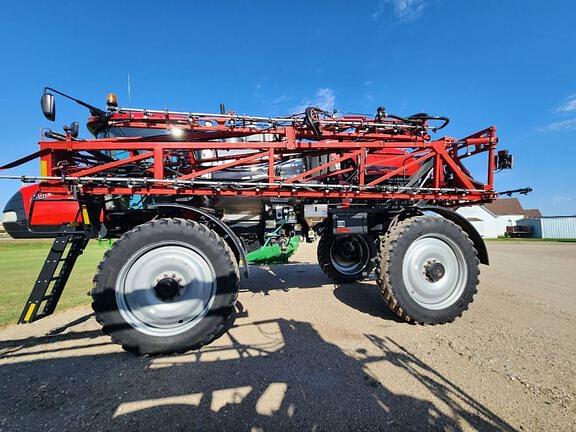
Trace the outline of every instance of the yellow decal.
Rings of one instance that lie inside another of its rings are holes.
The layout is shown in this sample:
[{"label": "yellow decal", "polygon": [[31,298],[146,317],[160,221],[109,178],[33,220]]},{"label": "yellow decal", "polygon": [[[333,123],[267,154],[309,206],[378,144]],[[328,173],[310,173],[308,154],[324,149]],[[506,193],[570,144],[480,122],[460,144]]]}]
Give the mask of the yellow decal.
[{"label": "yellow decal", "polygon": [[88,212],[86,207],[84,206],[82,206],[82,215],[84,224],[89,225],[90,225],[90,220]]},{"label": "yellow decal", "polygon": [[34,303],[32,303],[28,308],[28,310],[24,318],[25,323],[26,322],[29,322],[35,309],[37,305]]},{"label": "yellow decal", "polygon": [[40,163],[40,175],[43,176],[47,176],[48,170],[47,161],[43,160],[41,160]]}]

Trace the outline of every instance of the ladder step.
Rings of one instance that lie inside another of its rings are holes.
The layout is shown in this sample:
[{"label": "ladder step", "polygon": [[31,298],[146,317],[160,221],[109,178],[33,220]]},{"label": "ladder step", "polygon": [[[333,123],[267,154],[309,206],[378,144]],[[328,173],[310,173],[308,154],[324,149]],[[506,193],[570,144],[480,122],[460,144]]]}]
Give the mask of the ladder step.
[{"label": "ladder step", "polygon": [[[59,301],[61,295],[75,263],[78,257],[83,251],[88,242],[88,238],[74,234],[63,234],[56,237],[26,304],[19,319],[19,323],[30,323],[53,313]],[[45,301],[43,310],[39,310],[40,306]],[[54,276],[57,270],[59,275]],[[67,249],[68,244],[72,245]],[[59,267],[60,262],[64,263]]]}]

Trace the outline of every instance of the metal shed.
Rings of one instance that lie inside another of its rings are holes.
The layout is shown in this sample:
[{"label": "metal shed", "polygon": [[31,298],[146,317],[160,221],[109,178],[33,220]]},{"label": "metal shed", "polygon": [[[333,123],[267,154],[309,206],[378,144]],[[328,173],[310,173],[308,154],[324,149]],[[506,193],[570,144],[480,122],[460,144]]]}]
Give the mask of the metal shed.
[{"label": "metal shed", "polygon": [[576,215],[572,216],[549,216],[534,218],[524,219],[517,221],[517,225],[530,226],[533,232],[532,236],[536,238],[568,239],[572,239],[576,238]]}]

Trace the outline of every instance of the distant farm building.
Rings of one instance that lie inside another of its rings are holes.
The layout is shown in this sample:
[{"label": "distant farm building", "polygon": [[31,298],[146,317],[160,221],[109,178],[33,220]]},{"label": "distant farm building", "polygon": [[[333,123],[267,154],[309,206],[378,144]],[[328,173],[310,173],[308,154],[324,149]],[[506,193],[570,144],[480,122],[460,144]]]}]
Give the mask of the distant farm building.
[{"label": "distant farm building", "polygon": [[507,227],[515,227],[518,221],[533,218],[543,217],[539,209],[524,209],[518,199],[512,198],[495,200],[494,202],[482,205],[465,207],[458,209],[458,213],[470,221],[482,237],[487,238],[495,238],[506,235]]},{"label": "distant farm building", "polygon": [[535,238],[560,239],[576,239],[576,215],[572,216],[547,216],[535,218],[528,218],[517,221],[517,225],[521,227],[528,227],[532,235],[531,236]]}]

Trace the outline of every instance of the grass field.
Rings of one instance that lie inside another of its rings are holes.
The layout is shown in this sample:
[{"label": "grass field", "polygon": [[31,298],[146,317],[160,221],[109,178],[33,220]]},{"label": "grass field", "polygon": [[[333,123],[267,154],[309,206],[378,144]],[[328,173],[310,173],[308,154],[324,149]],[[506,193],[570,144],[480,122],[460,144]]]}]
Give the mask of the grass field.
[{"label": "grass field", "polygon": [[[0,326],[16,322],[28,297],[52,243],[52,240],[0,240]],[[90,303],[91,299],[87,294],[92,286],[92,280],[96,267],[107,247],[92,240],[77,262],[59,303],[57,310]]]}]

